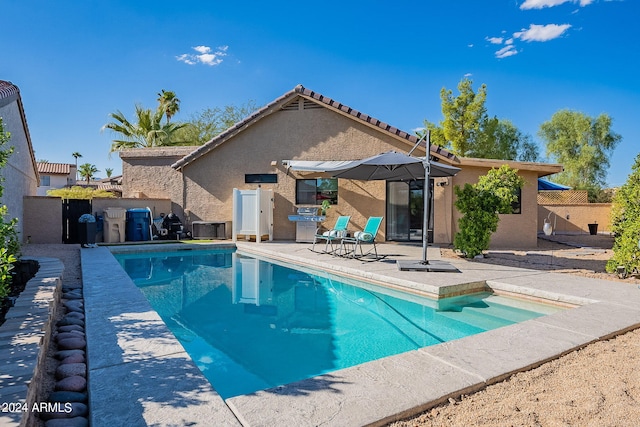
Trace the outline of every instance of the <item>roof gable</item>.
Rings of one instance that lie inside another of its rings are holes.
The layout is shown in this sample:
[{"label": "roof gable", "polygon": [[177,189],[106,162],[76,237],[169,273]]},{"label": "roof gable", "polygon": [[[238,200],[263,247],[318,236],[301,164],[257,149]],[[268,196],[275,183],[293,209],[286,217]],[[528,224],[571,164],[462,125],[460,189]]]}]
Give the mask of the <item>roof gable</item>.
[{"label": "roof gable", "polygon": [[[267,117],[277,111],[301,108],[305,109],[318,108],[327,108],[347,117],[406,142],[411,147],[418,143],[417,137],[370,116],[360,112],[336,101],[304,87],[299,85],[292,90],[279,97],[228,129],[173,164],[172,168],[179,169],[183,167],[209,152],[235,135],[262,119]],[[453,161],[457,161],[456,157],[448,151],[432,144],[430,151],[432,155]],[[424,143],[420,144],[424,147]]]}]

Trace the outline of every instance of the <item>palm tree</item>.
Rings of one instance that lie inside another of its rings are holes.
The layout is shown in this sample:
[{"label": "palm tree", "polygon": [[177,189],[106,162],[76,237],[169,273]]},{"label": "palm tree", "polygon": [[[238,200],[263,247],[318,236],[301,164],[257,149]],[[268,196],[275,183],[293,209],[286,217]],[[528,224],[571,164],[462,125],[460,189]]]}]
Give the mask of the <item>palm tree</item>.
[{"label": "palm tree", "polygon": [[117,111],[108,115],[115,120],[103,126],[102,130],[109,129],[114,132],[121,135],[123,139],[114,139],[111,149],[111,152],[119,151],[123,149],[134,148],[145,148],[163,146],[180,145],[182,142],[178,140],[177,131],[190,125],[187,123],[162,123],[162,118],[165,113],[163,110],[159,109],[154,112],[137,104],[135,108],[136,123],[132,123],[126,118],[122,112]]},{"label": "palm tree", "polygon": [[76,181],[78,177],[78,158],[81,158],[82,156],[82,154],[78,152],[73,152],[72,155],[75,159],[76,173],[76,179],[75,177]]},{"label": "palm tree", "polygon": [[180,105],[180,100],[176,96],[175,92],[171,91],[165,91],[163,88],[162,91],[158,94],[159,110],[162,110],[164,114],[166,114],[167,123],[169,123],[171,118],[180,110],[179,103]]},{"label": "palm tree", "polygon": [[87,184],[89,184],[91,179],[99,171],[96,166],[89,163],[87,163],[80,165],[79,170],[79,172],[80,176],[86,179]]},{"label": "palm tree", "polygon": [[110,178],[113,172],[113,169],[111,168],[107,168],[106,167],[105,172],[107,176],[107,178]]}]

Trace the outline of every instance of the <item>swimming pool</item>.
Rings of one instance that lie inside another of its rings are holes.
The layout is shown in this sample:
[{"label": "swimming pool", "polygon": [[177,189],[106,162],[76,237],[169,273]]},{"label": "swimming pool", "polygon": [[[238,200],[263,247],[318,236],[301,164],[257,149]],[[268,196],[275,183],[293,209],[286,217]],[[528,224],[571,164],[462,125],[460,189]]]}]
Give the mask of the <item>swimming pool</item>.
[{"label": "swimming pool", "polygon": [[114,255],[176,336],[194,361],[223,398],[246,394],[423,347],[460,338],[555,312],[561,308],[484,293],[444,299],[439,301],[317,271],[297,268],[229,250],[208,250]]}]

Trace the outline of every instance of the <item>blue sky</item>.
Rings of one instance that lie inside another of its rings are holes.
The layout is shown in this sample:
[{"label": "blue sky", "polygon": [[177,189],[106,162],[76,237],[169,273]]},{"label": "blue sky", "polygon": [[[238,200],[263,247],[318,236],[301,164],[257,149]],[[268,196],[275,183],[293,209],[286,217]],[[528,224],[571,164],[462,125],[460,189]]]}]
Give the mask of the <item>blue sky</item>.
[{"label": "blue sky", "polygon": [[241,2],[117,0],[73,1],[0,0],[3,16],[0,57],[0,79],[11,81],[20,88],[37,159],[73,163],[73,151],[83,155],[79,162],[96,164],[102,177],[107,167],[121,173],[121,162],[117,154],[109,156],[112,134],[100,131],[112,112],[119,110],[132,119],[135,103],[154,109],[159,91],[172,89],[181,101],[181,112],[172,120],[184,120],[204,109],[254,101],[260,107],[300,84],[408,132],[422,126],[424,120],[441,121],[440,88],[454,89],[465,75],[474,81],[474,90],[486,83],[488,114],[509,120],[543,146],[537,135],[540,124],[565,107],[593,116],[607,112],[614,120],[612,129],[624,137],[612,156],[608,184],[623,185],[640,150],[640,84],[638,80],[640,35],[640,3],[635,0],[475,0],[367,2],[333,1],[245,1]]}]

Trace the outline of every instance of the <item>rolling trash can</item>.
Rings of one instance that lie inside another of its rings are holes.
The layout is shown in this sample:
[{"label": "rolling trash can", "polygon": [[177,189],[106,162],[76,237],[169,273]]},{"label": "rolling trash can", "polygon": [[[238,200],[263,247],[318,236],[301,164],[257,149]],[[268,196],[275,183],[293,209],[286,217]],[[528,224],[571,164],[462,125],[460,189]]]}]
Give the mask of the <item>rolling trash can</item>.
[{"label": "rolling trash can", "polygon": [[587,225],[589,229],[590,235],[597,235],[598,225],[597,223],[592,223]]},{"label": "rolling trash can", "polygon": [[96,220],[94,216],[90,214],[83,214],[78,220],[78,235],[79,241],[82,247],[94,247],[96,242],[97,225]]},{"label": "rolling trash can", "polygon": [[135,208],[133,209],[128,209],[126,213],[126,222],[125,233],[127,241],[147,241],[151,240],[151,213],[149,209],[141,208]]}]

